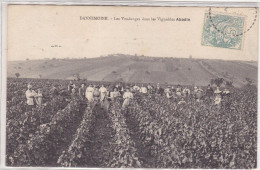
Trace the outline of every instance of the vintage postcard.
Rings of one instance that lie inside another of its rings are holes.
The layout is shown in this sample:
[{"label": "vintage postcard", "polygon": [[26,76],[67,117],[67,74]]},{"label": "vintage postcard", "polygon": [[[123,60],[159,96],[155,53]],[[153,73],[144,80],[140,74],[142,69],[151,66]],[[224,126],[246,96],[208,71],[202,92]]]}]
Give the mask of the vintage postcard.
[{"label": "vintage postcard", "polygon": [[114,168],[222,168],[251,169],[257,167],[257,131],[258,39],[259,35],[258,8],[206,7],[157,7],[101,6],[23,5],[7,5],[7,61],[5,131],[6,140],[4,153],[6,167],[29,167]]}]

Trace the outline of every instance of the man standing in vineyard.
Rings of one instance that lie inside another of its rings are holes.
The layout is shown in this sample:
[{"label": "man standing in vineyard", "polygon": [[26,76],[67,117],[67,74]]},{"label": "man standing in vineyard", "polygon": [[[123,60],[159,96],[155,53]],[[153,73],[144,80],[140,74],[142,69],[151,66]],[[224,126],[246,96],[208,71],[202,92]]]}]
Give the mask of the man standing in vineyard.
[{"label": "man standing in vineyard", "polygon": [[133,94],[134,93],[130,92],[130,90],[127,86],[126,91],[123,96],[124,101],[122,107],[123,110],[130,104],[130,100],[133,99]]},{"label": "man standing in vineyard", "polygon": [[33,89],[32,91],[32,85],[30,84],[29,83],[28,88],[26,92],[27,103],[28,107],[27,108],[28,110],[26,111],[31,111],[34,106],[34,97],[38,95],[37,94]]},{"label": "man standing in vineyard", "polygon": [[79,89],[79,95],[81,99],[84,99],[86,88],[85,89],[85,84],[83,83]]}]

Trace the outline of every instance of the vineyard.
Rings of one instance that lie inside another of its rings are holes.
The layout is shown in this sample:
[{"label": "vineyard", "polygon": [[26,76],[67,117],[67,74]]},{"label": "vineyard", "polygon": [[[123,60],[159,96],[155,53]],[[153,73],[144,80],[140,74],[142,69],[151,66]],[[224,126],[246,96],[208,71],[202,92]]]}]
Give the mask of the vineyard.
[{"label": "vineyard", "polygon": [[[134,93],[134,98],[127,109],[122,110],[123,99],[119,98],[109,102],[108,110],[104,108],[102,102],[88,102],[76,95],[72,97],[67,91],[68,80],[57,80],[8,78],[7,83],[6,162],[7,166],[73,167],[142,168],[247,168],[256,168],[257,150],[257,87],[250,85],[233,89],[230,98],[223,99],[221,108],[216,107],[210,102],[203,101],[197,102],[192,98],[188,98],[186,105],[178,105],[177,102],[169,101],[166,97],[149,92],[148,94]],[[44,101],[42,106],[34,108],[27,112],[25,93],[29,81],[35,89],[41,87],[43,91]],[[54,86],[58,87],[58,93],[54,95],[49,91]]]}]

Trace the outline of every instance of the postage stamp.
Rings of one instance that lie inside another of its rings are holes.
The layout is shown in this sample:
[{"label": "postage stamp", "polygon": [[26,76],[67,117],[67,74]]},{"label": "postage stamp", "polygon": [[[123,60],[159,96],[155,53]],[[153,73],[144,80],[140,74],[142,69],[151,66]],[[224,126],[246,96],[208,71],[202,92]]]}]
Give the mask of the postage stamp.
[{"label": "postage stamp", "polygon": [[244,33],[245,17],[243,16],[236,16],[220,14],[208,12],[205,15],[203,30],[202,41],[202,45],[206,46],[210,46],[224,48],[241,50]]}]

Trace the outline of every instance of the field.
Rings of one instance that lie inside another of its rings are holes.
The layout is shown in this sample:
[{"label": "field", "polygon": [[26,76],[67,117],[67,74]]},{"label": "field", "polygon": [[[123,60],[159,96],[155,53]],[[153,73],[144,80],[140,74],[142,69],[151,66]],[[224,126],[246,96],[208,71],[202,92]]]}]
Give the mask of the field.
[{"label": "field", "polygon": [[186,85],[201,85],[206,86],[210,80],[210,79],[220,77],[233,81],[233,85],[236,87],[241,87],[247,84],[246,78],[249,78],[253,80],[256,85],[257,81],[257,61],[232,61],[220,60],[198,59],[176,58],[159,58],[152,57],[124,55],[112,55],[98,58],[74,59],[49,59],[39,60],[17,61],[8,61],[8,77],[15,77],[15,73],[19,73],[21,78],[32,78],[55,79],[73,79],[73,74],[79,74],[82,79],[86,79],[93,81],[118,81],[118,80],[130,83],[170,83]]},{"label": "field", "polygon": [[[31,166],[80,167],[116,167],[121,168],[125,167],[144,168],[237,168],[241,169],[250,168],[256,168],[257,162],[257,89],[255,85],[245,85],[239,88],[232,88],[230,98],[224,98],[220,109],[209,101],[205,100],[197,102],[191,96],[185,105],[179,105],[175,102],[169,100],[165,97],[150,92],[146,95],[136,92],[130,106],[125,110],[121,110],[122,98],[109,102],[110,106],[107,112],[99,102],[89,103],[77,96],[72,96],[67,93],[68,80],[8,78],[7,87],[6,158],[7,166]],[[35,108],[31,111],[26,111],[25,91],[30,81],[34,89],[43,88],[44,106]],[[59,91],[57,95],[50,94],[50,88],[56,84]],[[113,85],[112,82],[105,85]],[[102,82],[91,82],[97,84]]]}]

